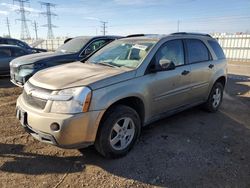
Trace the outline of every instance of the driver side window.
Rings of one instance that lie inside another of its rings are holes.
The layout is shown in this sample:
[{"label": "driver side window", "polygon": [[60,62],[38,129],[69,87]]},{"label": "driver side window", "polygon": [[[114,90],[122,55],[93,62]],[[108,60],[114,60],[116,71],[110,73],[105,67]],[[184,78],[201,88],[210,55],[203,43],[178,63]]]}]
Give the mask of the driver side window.
[{"label": "driver side window", "polygon": [[[161,59],[162,60],[167,60],[172,61],[175,65],[176,66],[184,65],[184,51],[183,44],[182,40],[172,40],[167,42],[161,47],[160,48],[156,54],[156,63],[159,63]],[[160,64],[156,65],[159,66],[159,65]]]},{"label": "driver side window", "polygon": [[90,53],[91,53],[97,50],[103,46],[109,41],[106,40],[99,40],[95,41],[88,46],[86,50]]}]

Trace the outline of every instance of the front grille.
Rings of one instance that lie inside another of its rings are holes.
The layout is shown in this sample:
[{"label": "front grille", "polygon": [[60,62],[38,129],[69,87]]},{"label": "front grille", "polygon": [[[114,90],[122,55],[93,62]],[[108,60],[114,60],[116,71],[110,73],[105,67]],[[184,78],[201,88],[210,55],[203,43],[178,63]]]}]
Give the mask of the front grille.
[{"label": "front grille", "polygon": [[43,110],[45,108],[47,101],[45,100],[40,99],[35,97],[33,97],[29,95],[24,91],[23,92],[23,98],[27,103],[28,104],[33,107],[39,109]]},{"label": "front grille", "polygon": [[[23,93],[23,98],[26,102],[29,105],[35,108],[43,110],[45,108],[47,101],[47,100],[42,99],[35,97],[31,95],[28,95],[26,91],[25,90],[24,88]],[[28,84],[31,89],[38,91],[42,93],[51,93],[51,91],[46,89],[40,88],[33,85],[28,82],[25,84]]]}]

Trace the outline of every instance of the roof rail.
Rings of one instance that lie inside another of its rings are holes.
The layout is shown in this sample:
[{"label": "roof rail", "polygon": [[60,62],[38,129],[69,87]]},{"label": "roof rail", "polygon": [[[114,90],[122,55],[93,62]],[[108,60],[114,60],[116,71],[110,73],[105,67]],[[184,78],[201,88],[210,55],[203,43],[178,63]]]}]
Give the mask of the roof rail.
[{"label": "roof rail", "polygon": [[145,36],[145,34],[130,34],[132,35],[127,35],[126,38],[134,37],[138,37]]},{"label": "roof rail", "polygon": [[172,33],[169,35],[192,35],[205,36],[213,38],[212,37],[212,36],[208,34],[198,33],[193,33],[189,32],[191,33],[187,32],[175,32],[177,33]]}]

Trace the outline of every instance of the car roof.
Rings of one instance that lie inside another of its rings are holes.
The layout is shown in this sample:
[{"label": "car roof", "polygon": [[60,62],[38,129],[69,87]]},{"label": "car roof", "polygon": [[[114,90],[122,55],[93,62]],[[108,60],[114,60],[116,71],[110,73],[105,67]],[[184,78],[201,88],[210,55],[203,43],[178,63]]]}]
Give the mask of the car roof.
[{"label": "car roof", "polygon": [[[0,39],[4,39],[16,41],[21,41],[21,40],[13,38],[5,37],[0,37]],[[22,42],[23,42],[23,41],[22,40]]]},{"label": "car roof", "polygon": [[103,36],[78,36],[73,38],[79,38],[92,40],[102,38],[110,39],[114,39],[123,38],[120,36],[110,35],[107,35]]},{"label": "car roof", "polygon": [[123,38],[123,39],[128,40],[150,40],[161,41],[159,40],[171,37],[177,37],[181,38],[184,37],[201,38],[205,37],[206,38],[210,38],[212,40],[214,39],[208,34],[200,33],[196,33],[180,32],[176,32],[178,33],[164,34],[138,34],[128,35],[128,36]]},{"label": "car roof", "polygon": [[19,46],[15,45],[4,44],[0,44],[0,48],[15,48],[24,49],[25,51],[25,49]]}]

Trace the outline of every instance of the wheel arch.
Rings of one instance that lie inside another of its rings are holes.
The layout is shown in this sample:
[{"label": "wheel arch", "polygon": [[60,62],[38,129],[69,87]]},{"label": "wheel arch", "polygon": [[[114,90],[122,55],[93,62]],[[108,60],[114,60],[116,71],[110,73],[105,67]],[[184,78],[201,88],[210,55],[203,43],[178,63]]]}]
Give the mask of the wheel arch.
[{"label": "wheel arch", "polygon": [[112,108],[117,105],[124,105],[129,107],[135,110],[138,114],[141,120],[142,125],[143,124],[145,119],[145,105],[142,99],[137,96],[127,96],[129,97],[122,98],[113,102],[113,103],[109,105],[109,106],[104,113],[101,119],[101,123],[105,116],[111,108]]}]

